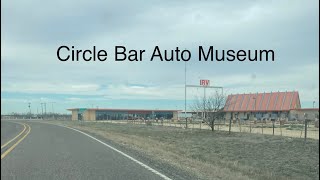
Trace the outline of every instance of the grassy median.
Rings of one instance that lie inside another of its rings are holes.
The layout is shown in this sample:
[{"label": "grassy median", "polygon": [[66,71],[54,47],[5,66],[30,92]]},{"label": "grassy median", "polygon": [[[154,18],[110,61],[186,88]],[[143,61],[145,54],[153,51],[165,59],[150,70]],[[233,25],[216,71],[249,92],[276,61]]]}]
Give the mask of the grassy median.
[{"label": "grassy median", "polygon": [[213,132],[206,130],[187,130],[179,128],[156,126],[152,126],[128,124],[121,124],[90,122],[83,123],[77,122],[66,121],[57,123],[61,123],[99,135],[115,142],[145,153],[156,160],[162,161],[188,171],[202,179],[319,179],[319,140],[308,139],[305,145],[303,139],[276,136],[233,132],[229,136],[228,132],[222,131]]}]

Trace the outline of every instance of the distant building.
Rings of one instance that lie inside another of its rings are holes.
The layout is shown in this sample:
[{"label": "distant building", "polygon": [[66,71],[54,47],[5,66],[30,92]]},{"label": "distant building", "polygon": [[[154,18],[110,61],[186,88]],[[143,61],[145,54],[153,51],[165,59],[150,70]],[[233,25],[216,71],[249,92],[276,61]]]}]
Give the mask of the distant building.
[{"label": "distant building", "polygon": [[124,120],[145,119],[154,119],[158,118],[158,119],[162,118],[167,119],[178,119],[178,114],[181,110],[157,110],[135,109],[116,109],[96,108],[74,108],[70,109],[67,109],[72,112],[72,120],[85,120],[89,121],[102,120]]},{"label": "distant building", "polygon": [[303,120],[305,116],[306,119],[313,120],[319,120],[319,108],[302,108],[300,109],[294,109],[290,110],[291,117],[290,120]]},{"label": "distant building", "polygon": [[319,117],[319,108],[314,108],[302,109],[300,102],[299,94],[296,90],[292,92],[279,92],[263,93],[245,94],[241,94],[229,95],[227,98],[225,106],[224,105],[225,117],[227,119],[234,119],[239,118],[245,120],[253,119],[262,120],[264,119],[269,120],[278,120],[282,119],[291,120],[302,120],[304,117],[304,113],[308,114],[307,117],[313,120]]}]

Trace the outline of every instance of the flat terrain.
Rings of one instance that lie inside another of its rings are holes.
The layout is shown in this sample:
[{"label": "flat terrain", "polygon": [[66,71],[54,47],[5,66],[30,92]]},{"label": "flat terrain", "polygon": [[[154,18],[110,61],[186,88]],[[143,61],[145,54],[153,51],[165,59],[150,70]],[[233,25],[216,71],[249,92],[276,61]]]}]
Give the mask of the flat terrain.
[{"label": "flat terrain", "polygon": [[135,124],[124,124],[93,122],[62,121],[56,121],[53,123],[63,124],[80,129],[98,136],[112,141],[124,147],[132,149],[136,151],[145,153],[145,157],[169,164],[176,168],[194,175],[201,179],[319,179],[319,140],[309,139],[305,145],[302,138],[296,138],[267,135],[234,132],[229,135],[228,132],[222,131],[213,132],[205,130],[176,128],[163,126],[151,126]]},{"label": "flat terrain", "polygon": [[[271,122],[265,124],[259,123],[255,124],[251,121],[251,127],[249,121],[240,125],[237,123],[233,123],[231,130],[233,132],[243,132],[259,134],[266,134],[273,135],[273,126]],[[274,135],[281,136],[301,138],[305,137],[304,136],[304,124],[302,123],[299,124],[291,122],[287,122],[287,124],[281,126],[277,121],[274,130]],[[182,128],[186,126],[184,121],[174,122],[167,120],[166,119],[162,124],[159,120],[158,122],[152,121],[152,125],[178,127]],[[314,122],[310,122],[307,129],[307,138],[315,139],[319,139],[319,128],[315,128]],[[188,122],[189,129],[193,129],[212,130],[209,126],[204,123],[201,123],[201,121],[193,121],[192,123]],[[98,121],[101,122],[122,123],[141,124],[147,124],[143,121],[139,120],[132,121],[122,120],[107,120],[103,121]],[[224,125],[222,121],[216,123],[215,128],[216,130],[225,131],[229,131],[229,126],[227,121]]]},{"label": "flat terrain", "polygon": [[[60,126],[32,121],[18,121],[30,126],[31,131],[16,147],[1,160],[1,179],[37,179],[41,180],[48,179],[104,179],[135,179],[139,180],[144,179],[163,179],[162,173],[152,168],[147,168],[153,166],[147,163],[142,165],[111,148],[77,131]],[[15,129],[16,124],[9,121],[1,121],[1,126],[2,130],[1,139],[2,143],[16,135],[22,128],[20,124],[19,131]]]}]

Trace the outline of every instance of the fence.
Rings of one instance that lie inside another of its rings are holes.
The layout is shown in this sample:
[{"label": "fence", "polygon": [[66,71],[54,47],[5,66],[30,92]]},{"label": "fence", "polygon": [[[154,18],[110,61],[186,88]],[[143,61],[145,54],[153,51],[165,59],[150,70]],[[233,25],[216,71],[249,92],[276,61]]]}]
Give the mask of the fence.
[{"label": "fence", "polygon": [[[216,121],[214,124],[214,131],[229,131],[229,123],[231,126],[230,131],[233,132],[253,133],[260,134],[265,134],[290,137],[319,139],[319,124],[318,126],[319,121],[285,121],[246,121],[234,120],[230,123],[230,119],[225,121]],[[163,120],[110,120],[96,121],[98,122],[117,123],[140,124],[158,126],[162,126],[180,128],[186,128],[186,124],[185,120],[176,121],[165,119]],[[208,130],[212,130],[210,126],[206,123],[201,120],[192,120],[188,119],[188,129]]]}]

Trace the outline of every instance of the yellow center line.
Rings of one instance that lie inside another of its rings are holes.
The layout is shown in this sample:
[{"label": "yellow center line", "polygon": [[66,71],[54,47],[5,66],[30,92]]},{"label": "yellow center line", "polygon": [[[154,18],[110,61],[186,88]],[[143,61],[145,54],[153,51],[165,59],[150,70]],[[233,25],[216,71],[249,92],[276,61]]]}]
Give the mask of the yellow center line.
[{"label": "yellow center line", "polygon": [[10,140],[6,143],[2,145],[1,144],[1,149],[5,147],[10,143],[20,136],[26,129],[26,128],[25,124],[14,122],[12,123],[16,123],[24,126],[24,129],[16,136],[14,138]]},{"label": "yellow center line", "polygon": [[1,160],[13,150],[30,132],[31,130],[31,128],[27,123],[26,125],[28,128],[28,132],[14,144],[6,151],[2,154],[1,155]]}]

